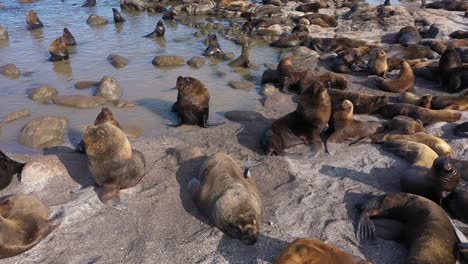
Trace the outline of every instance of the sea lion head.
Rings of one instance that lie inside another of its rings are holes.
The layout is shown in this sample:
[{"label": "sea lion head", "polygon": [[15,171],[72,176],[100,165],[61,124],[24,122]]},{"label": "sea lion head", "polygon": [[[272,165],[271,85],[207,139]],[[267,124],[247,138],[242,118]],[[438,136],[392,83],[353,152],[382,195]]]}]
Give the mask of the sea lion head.
[{"label": "sea lion head", "polygon": [[112,114],[111,110],[107,107],[103,107],[101,110],[101,111],[96,118],[94,125],[97,125],[105,122],[108,121],[114,120],[113,114]]},{"label": "sea lion head", "polygon": [[429,95],[425,95],[420,98],[420,106],[426,108],[430,109],[431,108],[432,100],[432,98],[433,100],[432,95],[427,94]]},{"label": "sea lion head", "polygon": [[303,25],[297,25],[292,29],[291,34],[302,32],[310,33],[309,32],[309,30],[307,26]]},{"label": "sea lion head", "polygon": [[216,34],[210,34],[208,37],[208,42],[210,47],[213,46],[219,45],[218,40]]},{"label": "sea lion head", "polygon": [[342,104],[338,104],[336,108],[336,110],[338,110],[343,111],[348,110],[348,111],[353,109],[353,106],[352,102],[348,100],[345,100],[340,103]]},{"label": "sea lion head", "polygon": [[439,184],[443,192],[450,192],[454,190],[458,185],[460,176],[458,171],[455,167],[451,158],[446,156],[442,156],[435,159],[433,165],[431,169],[431,175],[435,181]]},{"label": "sea lion head", "polygon": [[387,56],[387,52],[386,54],[385,50],[381,49],[377,51],[377,56],[381,58],[383,58]]},{"label": "sea lion head", "polygon": [[86,153],[90,159],[112,159],[116,157],[119,159],[131,159],[132,153],[131,146],[126,136],[123,131],[119,128],[111,124],[107,123],[103,123],[103,124],[88,126],[85,131],[83,139],[86,147]]},{"label": "sea lion head", "polygon": [[176,83],[176,87],[179,93],[183,96],[190,96],[201,95],[205,94],[209,96],[208,89],[207,89],[205,84],[199,80],[195,78],[191,77],[188,77],[178,76]]},{"label": "sea lion head", "polygon": [[278,65],[276,70],[282,74],[288,73],[292,73],[293,71],[293,64],[292,57],[287,57],[283,59],[282,59]]},{"label": "sea lion head", "polygon": [[244,243],[248,245],[252,245],[256,243],[259,231],[258,233],[258,226],[256,218],[254,215],[250,215],[246,216],[240,217],[236,224],[236,227],[232,230],[235,234],[229,234],[239,239]]}]

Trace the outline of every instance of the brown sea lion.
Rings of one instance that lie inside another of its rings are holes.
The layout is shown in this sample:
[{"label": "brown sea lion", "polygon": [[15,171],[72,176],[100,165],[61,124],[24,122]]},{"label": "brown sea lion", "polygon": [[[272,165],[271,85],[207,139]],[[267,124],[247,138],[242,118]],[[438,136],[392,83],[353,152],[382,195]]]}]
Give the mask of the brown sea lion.
[{"label": "brown sea lion", "polygon": [[409,104],[397,103],[395,104],[388,104],[381,108],[380,109],[380,113],[386,118],[391,118],[398,115],[405,115],[417,120],[421,120],[424,125],[429,124],[437,122],[455,122],[461,119],[461,113],[457,111],[453,110],[432,110]]},{"label": "brown sea lion", "polygon": [[342,52],[338,54],[337,58],[334,61],[331,67],[333,71],[340,73],[349,73],[352,71],[360,71],[362,68],[364,63],[363,60],[365,56],[369,54],[370,51],[370,47],[360,47],[358,48],[349,48]]},{"label": "brown sea lion", "polygon": [[440,206],[428,199],[417,195],[404,193],[393,193],[373,197],[364,204],[358,206],[361,212],[357,230],[357,236],[362,240],[366,240],[375,237],[376,233],[379,234],[381,230],[378,225],[378,230],[370,218],[382,218],[395,220],[401,223],[404,227],[399,230],[395,230],[394,237],[403,239],[409,251],[407,259],[407,263],[424,263],[455,264],[457,260],[457,248],[458,240],[449,218]]},{"label": "brown sea lion", "polygon": [[223,123],[213,124],[208,123],[209,113],[209,103],[210,97],[209,92],[205,84],[199,80],[192,77],[185,77],[179,76],[176,83],[176,87],[178,91],[177,100],[172,107],[172,111],[178,113],[178,123],[175,125],[169,125],[177,127],[183,124],[196,125],[207,127],[224,124]]},{"label": "brown sea lion", "polygon": [[193,199],[197,206],[210,220],[212,224],[228,235],[234,238],[239,239],[245,244],[250,245],[255,244],[260,231],[262,220],[262,204],[259,192],[253,179],[239,167],[235,161],[229,156],[223,153],[216,153],[206,159],[200,169],[199,176],[191,180],[188,187]]},{"label": "brown sea lion", "polygon": [[351,101],[354,107],[354,114],[370,114],[376,111],[388,103],[388,96],[378,96],[366,94],[347,91],[342,91],[334,89],[330,89],[329,93],[332,100],[332,105],[334,106],[339,105],[342,101],[347,100]]},{"label": "brown sea lion", "polygon": [[325,2],[319,1],[321,2],[314,2],[306,3],[302,4],[297,7],[296,6],[296,11],[307,12],[318,12],[319,9],[323,8],[327,8],[330,6]]},{"label": "brown sea lion", "polygon": [[112,8],[113,14],[113,18],[115,23],[120,23],[125,22],[125,18],[123,18],[119,11],[115,8]]},{"label": "brown sea lion", "polygon": [[83,3],[82,7],[92,7],[96,6],[96,0],[86,0],[84,4]]},{"label": "brown sea lion", "polygon": [[213,57],[215,58],[227,60],[228,59],[226,55],[221,49],[216,34],[210,34],[208,37],[208,46],[205,50],[203,54],[204,56]]},{"label": "brown sea lion", "polygon": [[308,14],[301,17],[304,18],[308,20],[311,25],[316,25],[327,28],[328,27],[335,27],[339,24],[338,23],[335,17],[324,14],[314,13],[316,14]]},{"label": "brown sea lion", "polygon": [[31,10],[27,15],[26,20],[27,25],[29,30],[32,30],[43,27],[43,25],[39,18],[38,18],[37,14],[35,10]]},{"label": "brown sea lion", "polygon": [[418,59],[409,60],[393,59],[387,59],[388,71],[398,70],[401,69],[402,63],[402,62],[406,61],[411,67],[412,68],[417,65],[421,63],[427,62],[425,58],[422,58]]},{"label": "brown sea lion", "polygon": [[301,93],[311,85],[315,81],[319,81],[325,85],[328,89],[334,89],[345,90],[349,88],[350,84],[346,77],[340,74],[335,73],[331,72],[327,72],[321,75],[315,75],[313,71],[308,71],[305,76],[302,77],[299,82],[299,93]]},{"label": "brown sea lion", "polygon": [[67,47],[67,39],[63,37],[60,37],[56,39],[49,45],[49,52],[52,56],[48,59],[51,61],[58,61],[67,60],[69,59],[69,55]]},{"label": "brown sea lion", "polygon": [[422,143],[429,147],[436,152],[438,156],[442,156],[453,157],[454,153],[452,147],[444,140],[440,138],[430,134],[422,132],[415,132],[417,133],[409,134],[385,133],[371,137],[373,143],[383,143],[391,140],[402,139],[414,142]]},{"label": "brown sea lion", "polygon": [[323,144],[320,135],[326,128],[331,116],[331,100],[324,85],[320,81],[315,81],[312,85],[300,94],[297,109],[293,112],[276,120],[272,125],[271,129],[272,135],[265,147],[268,155],[274,154],[279,155],[286,155],[284,150],[293,146],[303,144],[310,146],[310,154],[317,155],[319,150],[323,148]]},{"label": "brown sea lion", "polygon": [[399,44],[392,44],[385,48],[387,55],[387,59],[393,59],[410,60],[424,58],[433,59],[434,53],[430,48],[422,45],[414,44],[410,44],[406,46],[403,46]]},{"label": "brown sea lion", "polygon": [[348,48],[356,48],[369,45],[364,41],[355,39],[343,38],[309,38],[307,45],[310,48],[318,52],[329,53],[334,52],[338,52],[343,51]]},{"label": "brown sea lion", "polygon": [[394,133],[409,134],[411,134],[419,132],[425,132],[425,128],[420,120],[414,120],[414,119],[407,116],[402,115],[400,116],[396,116],[391,119],[386,125],[387,130]]},{"label": "brown sea lion", "polygon": [[458,30],[453,32],[449,35],[449,37],[457,39],[464,39],[468,38],[468,31]]},{"label": "brown sea lion", "polygon": [[102,124],[89,126],[84,133],[84,139],[89,168],[96,183],[103,188],[100,197],[101,202],[119,209],[125,209],[126,207],[120,201],[119,191],[136,185],[144,177],[146,165],[145,159],[142,153],[136,150],[132,150],[131,146],[124,132],[116,126],[106,122]]},{"label": "brown sea lion", "polygon": [[286,247],[272,264],[345,264],[370,264],[372,263],[350,255],[340,249],[316,239],[301,238],[294,241]]},{"label": "brown sea lion", "polygon": [[156,26],[154,31],[146,35],[145,36],[145,37],[150,38],[160,37],[164,37],[165,33],[165,28],[163,23],[162,20],[159,20]]},{"label": "brown sea lion", "polygon": [[309,33],[309,30],[307,26],[301,24],[297,24],[299,25],[294,26],[292,30],[291,29],[291,34],[293,34],[301,32]]},{"label": "brown sea lion", "polygon": [[456,68],[462,67],[462,62],[459,56],[455,50],[450,47],[446,49],[446,50],[441,57],[439,61],[439,70],[441,78],[441,84],[444,86],[448,84],[452,74],[451,74],[450,70]]},{"label": "brown sea lion", "polygon": [[368,64],[368,68],[369,72],[371,75],[375,75],[383,77],[386,77],[386,73],[388,72],[387,58],[387,54],[384,49],[380,49],[375,52],[375,53],[373,57],[369,60]]},{"label": "brown sea lion", "polygon": [[307,75],[308,71],[298,71],[294,70],[292,57],[286,57],[280,61],[277,67],[277,71],[280,77],[280,91],[284,93],[288,93],[292,90],[299,90],[300,81]]},{"label": "brown sea lion", "polygon": [[117,120],[116,121],[111,111],[108,107],[103,107],[98,115],[95,120],[94,123],[95,126],[101,124],[107,123],[115,126],[121,129],[123,129]]},{"label": "brown sea lion", "polygon": [[380,89],[389,92],[400,93],[409,90],[413,90],[414,86],[414,75],[410,65],[406,62],[402,62],[402,65],[398,77],[395,79],[387,79],[380,77],[376,77],[377,82]]},{"label": "brown sea lion", "polygon": [[466,95],[460,95],[458,96],[434,96],[432,100],[432,108],[435,109],[451,109],[455,110],[464,111],[468,110],[468,96]]},{"label": "brown sea lion", "polygon": [[400,29],[396,36],[396,42],[401,44],[404,45],[415,44],[419,44],[421,41],[421,37],[418,31],[415,27],[411,26],[407,26]]},{"label": "brown sea lion", "polygon": [[430,94],[422,96],[421,97],[414,94],[410,92],[402,92],[397,98],[398,102],[401,103],[410,104],[430,109],[432,108],[432,102],[433,98]]},{"label": "brown sea lion", "polygon": [[66,28],[63,29],[63,33],[62,37],[64,37],[66,42],[66,45],[69,46],[75,46],[77,44],[75,39],[73,35],[72,36],[71,32]]},{"label": "brown sea lion", "polygon": [[12,180],[14,175],[18,175],[18,178],[20,178],[19,174],[20,175],[25,164],[11,159],[2,151],[0,151],[0,190],[4,189],[5,188],[10,184]]},{"label": "brown sea lion", "polygon": [[327,139],[327,148],[330,143],[341,143],[350,138],[357,139],[370,136],[375,134],[381,132],[385,125],[381,122],[375,121],[370,121],[366,122],[353,119],[353,104],[348,100],[344,100],[340,105],[334,105],[331,121],[330,121],[333,132]]},{"label": "brown sea lion", "polygon": [[64,216],[62,212],[49,219],[49,208],[44,204],[35,196],[18,194],[19,195],[11,195],[0,198],[0,259],[12,257],[20,254],[30,249],[39,243],[43,239],[60,226]]}]

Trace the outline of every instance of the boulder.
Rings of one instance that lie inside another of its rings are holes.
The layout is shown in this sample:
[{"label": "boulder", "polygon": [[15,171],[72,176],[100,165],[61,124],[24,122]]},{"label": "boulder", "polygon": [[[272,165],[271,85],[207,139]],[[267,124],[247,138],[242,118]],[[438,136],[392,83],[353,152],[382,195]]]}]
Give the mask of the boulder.
[{"label": "boulder", "polygon": [[160,56],[156,56],[152,61],[153,65],[161,67],[177,66],[181,66],[186,64],[186,62],[184,58],[180,56],[172,55],[164,55]]},{"label": "boulder", "polygon": [[53,147],[61,145],[64,141],[64,137],[66,129],[68,125],[68,121],[66,117],[60,116],[39,116],[29,121],[23,128],[21,132],[19,140],[21,144],[29,147],[38,148],[44,148]]},{"label": "boulder", "polygon": [[199,56],[195,56],[193,57],[187,61],[187,64],[192,67],[196,68],[200,68],[205,65],[205,58]]},{"label": "boulder", "polygon": [[57,90],[51,87],[47,86],[42,86],[32,91],[30,98],[34,101],[41,103],[47,103],[51,101],[56,94],[58,94]]},{"label": "boulder", "polygon": [[116,54],[110,54],[107,58],[107,59],[111,65],[112,65],[116,68],[120,68],[124,67],[129,63],[128,59],[120,55]]},{"label": "boulder", "polygon": [[8,78],[12,79],[16,79],[20,77],[20,72],[16,65],[12,64],[7,64],[0,67],[0,74],[1,74]]},{"label": "boulder", "polygon": [[6,28],[2,26],[0,26],[0,40],[8,40],[9,38],[8,32]]},{"label": "boulder", "polygon": [[16,120],[21,118],[29,116],[31,112],[29,109],[20,109],[22,110],[18,110],[11,113],[3,119],[4,124],[5,123],[8,123]]},{"label": "boulder", "polygon": [[239,81],[230,81],[229,84],[230,87],[235,89],[242,90],[249,90],[255,87],[255,83],[248,81],[243,80]]},{"label": "boulder", "polygon": [[96,91],[96,96],[100,96],[106,100],[113,101],[120,99],[122,95],[122,90],[117,80],[114,78],[110,76],[104,76],[101,80],[98,88]]}]

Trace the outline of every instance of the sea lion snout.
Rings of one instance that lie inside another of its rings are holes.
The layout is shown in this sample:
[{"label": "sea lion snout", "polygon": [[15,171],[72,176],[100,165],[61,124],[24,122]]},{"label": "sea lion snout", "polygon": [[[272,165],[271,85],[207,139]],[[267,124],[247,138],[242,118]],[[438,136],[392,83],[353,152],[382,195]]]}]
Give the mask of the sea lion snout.
[{"label": "sea lion snout", "polygon": [[352,108],[353,106],[351,102],[352,101],[346,100],[344,100],[337,108],[337,110],[347,110]]},{"label": "sea lion snout", "polygon": [[442,170],[446,172],[452,172],[454,169],[453,164],[450,158],[448,157],[438,157],[434,162],[434,167],[440,170]]}]

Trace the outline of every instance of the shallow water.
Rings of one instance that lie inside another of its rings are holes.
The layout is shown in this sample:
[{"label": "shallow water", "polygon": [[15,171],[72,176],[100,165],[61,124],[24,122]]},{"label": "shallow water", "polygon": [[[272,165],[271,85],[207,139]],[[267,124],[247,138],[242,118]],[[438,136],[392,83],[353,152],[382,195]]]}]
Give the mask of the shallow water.
[{"label": "shallow water", "polygon": [[[98,5],[93,8],[80,7],[84,1],[40,1],[30,4],[23,4],[16,0],[0,1],[0,23],[8,29],[10,39],[8,43],[0,43],[0,65],[15,63],[22,73],[20,79],[10,80],[0,75],[0,94],[2,102],[0,106],[0,119],[14,111],[28,107],[32,112],[31,117],[3,125],[0,140],[0,149],[22,153],[36,151],[20,145],[17,139],[22,127],[33,117],[40,115],[63,115],[68,117],[70,121],[68,139],[75,143],[87,125],[93,122],[100,108],[88,109],[78,109],[52,105],[39,104],[27,98],[30,90],[45,85],[51,86],[64,95],[79,94],[92,96],[94,89],[77,90],[73,86],[76,82],[86,80],[98,81],[105,75],[113,76],[118,80],[123,90],[123,99],[138,103],[137,107],[127,108],[111,107],[117,120],[124,125],[137,125],[143,128],[143,136],[155,136],[167,133],[175,133],[181,129],[168,128],[165,124],[175,122],[175,115],[170,112],[170,107],[175,100],[177,92],[174,88],[177,76],[191,76],[206,82],[211,95],[211,120],[218,121],[223,118],[219,113],[235,109],[253,109],[259,98],[257,91],[241,91],[230,88],[227,84],[230,80],[241,80],[243,75],[227,65],[228,62],[217,62],[207,59],[206,64],[200,69],[193,69],[186,65],[181,67],[166,69],[156,68],[150,63],[155,55],[180,55],[187,59],[200,54],[205,50],[204,38],[195,38],[194,33],[198,30],[173,22],[164,22],[166,26],[165,42],[142,37],[146,34],[152,32],[162,14],[136,13],[121,12],[127,21],[120,25],[114,24],[111,7],[115,7],[120,10],[119,1],[98,1]],[[47,60],[49,56],[48,47],[51,42],[61,35],[64,27],[68,28],[74,36],[79,45],[70,50],[70,59],[66,62],[51,62]],[[261,66],[253,75],[260,76],[264,69],[263,64],[278,61],[277,51],[267,47],[256,47],[253,51],[252,61]],[[35,9],[44,25],[43,28],[32,31],[26,29],[25,17],[31,9]],[[130,63],[125,68],[115,69],[106,59],[110,53],[116,53],[129,59]],[[110,24],[93,28],[86,24],[87,17],[93,13],[108,19]],[[242,48],[232,42],[220,37],[221,48],[226,52],[234,52],[237,58]],[[227,74],[223,78],[216,74],[219,70]],[[187,38],[182,42],[174,42],[178,38]]]}]

